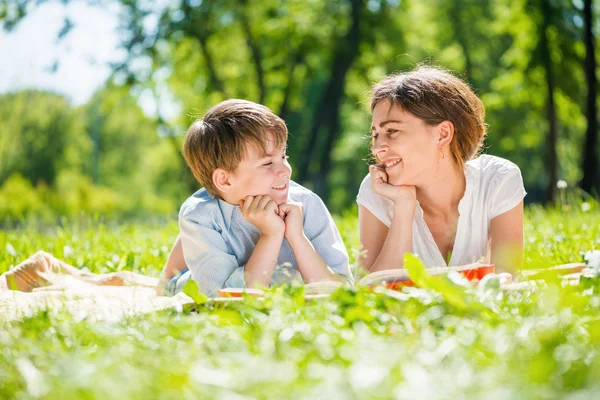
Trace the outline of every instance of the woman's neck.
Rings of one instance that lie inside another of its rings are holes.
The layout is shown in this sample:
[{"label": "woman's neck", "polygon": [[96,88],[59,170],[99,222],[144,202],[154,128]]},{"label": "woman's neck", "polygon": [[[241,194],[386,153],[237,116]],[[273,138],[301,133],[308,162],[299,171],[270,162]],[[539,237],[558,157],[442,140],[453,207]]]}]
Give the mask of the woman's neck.
[{"label": "woman's neck", "polygon": [[452,161],[448,160],[446,164],[440,168],[438,170],[431,182],[425,185],[420,185],[416,187],[416,195],[420,205],[426,215],[448,218],[458,211],[458,205],[464,194],[466,187],[464,172],[458,169]]}]

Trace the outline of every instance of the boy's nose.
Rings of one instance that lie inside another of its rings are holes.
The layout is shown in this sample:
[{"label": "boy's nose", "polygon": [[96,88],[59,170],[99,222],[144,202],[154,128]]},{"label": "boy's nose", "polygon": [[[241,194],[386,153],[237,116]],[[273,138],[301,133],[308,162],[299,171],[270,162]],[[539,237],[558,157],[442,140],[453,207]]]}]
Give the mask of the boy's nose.
[{"label": "boy's nose", "polygon": [[278,177],[290,176],[291,174],[291,168],[285,165],[282,165],[277,172]]}]

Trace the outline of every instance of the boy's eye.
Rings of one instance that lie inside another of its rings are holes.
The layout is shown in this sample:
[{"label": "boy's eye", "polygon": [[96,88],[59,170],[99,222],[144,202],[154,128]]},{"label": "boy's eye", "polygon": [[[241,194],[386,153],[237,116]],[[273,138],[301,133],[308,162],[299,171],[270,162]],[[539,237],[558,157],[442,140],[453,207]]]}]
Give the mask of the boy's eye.
[{"label": "boy's eye", "polygon": [[398,130],[392,129],[388,129],[387,132],[388,135],[391,135],[398,132]]}]

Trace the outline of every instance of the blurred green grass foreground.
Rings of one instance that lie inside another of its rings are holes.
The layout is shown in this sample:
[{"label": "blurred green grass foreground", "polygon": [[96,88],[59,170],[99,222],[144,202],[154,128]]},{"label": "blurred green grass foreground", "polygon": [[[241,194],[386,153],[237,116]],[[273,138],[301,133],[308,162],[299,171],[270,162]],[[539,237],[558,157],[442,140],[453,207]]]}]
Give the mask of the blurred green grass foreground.
[{"label": "blurred green grass foreground", "polygon": [[[79,318],[60,312],[44,311],[18,322],[0,322],[0,398],[219,398],[228,399],[299,398],[383,398],[414,399],[482,398],[491,399],[587,399],[600,397],[600,278],[589,278],[572,287],[548,279],[527,289],[508,292],[495,287],[462,290],[458,302],[446,293],[430,289],[408,289],[395,295],[363,289],[341,289],[328,299],[305,300],[300,287],[277,288],[263,299],[248,298],[241,302],[223,304],[209,303],[108,323]],[[66,220],[50,227],[29,222],[0,232],[0,273],[39,250],[46,250],[69,263],[98,273],[126,269],[157,277],[177,232],[177,222],[156,221],[113,223],[83,218]],[[549,208],[529,207],[526,211],[525,234],[525,268],[540,268],[570,262],[582,262],[584,252],[600,249],[600,215],[597,204],[586,202]],[[358,250],[358,223],[354,213],[336,218],[353,262]]]}]

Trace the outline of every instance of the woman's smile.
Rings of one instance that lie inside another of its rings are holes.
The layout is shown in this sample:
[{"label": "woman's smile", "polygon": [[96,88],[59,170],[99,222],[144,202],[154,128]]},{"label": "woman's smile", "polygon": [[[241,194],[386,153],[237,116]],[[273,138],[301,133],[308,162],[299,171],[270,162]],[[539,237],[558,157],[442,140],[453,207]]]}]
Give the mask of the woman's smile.
[{"label": "woman's smile", "polygon": [[385,166],[386,172],[393,168],[401,162],[403,160],[400,158],[391,158],[383,161],[383,162]]}]

